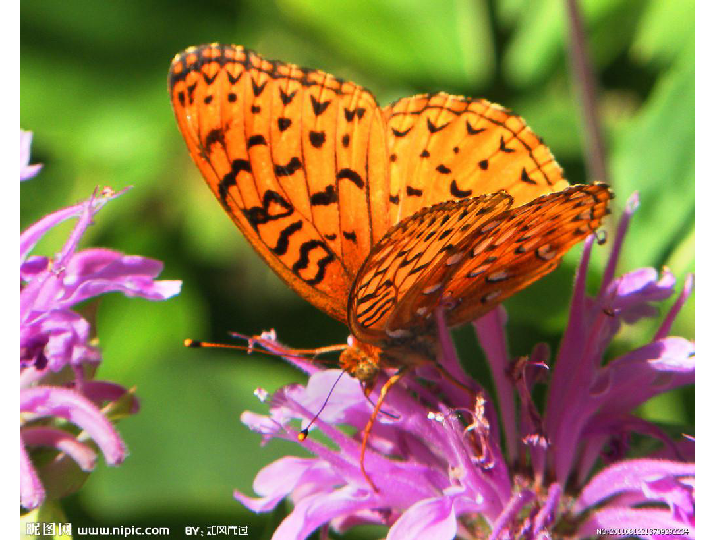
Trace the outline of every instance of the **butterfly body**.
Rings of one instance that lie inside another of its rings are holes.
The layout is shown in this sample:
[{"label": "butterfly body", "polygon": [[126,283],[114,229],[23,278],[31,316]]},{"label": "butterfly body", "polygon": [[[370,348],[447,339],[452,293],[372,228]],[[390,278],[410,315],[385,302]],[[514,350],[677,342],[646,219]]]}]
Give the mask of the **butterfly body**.
[{"label": "butterfly body", "polygon": [[212,44],[187,49],[173,60],[168,77],[169,92],[179,128],[202,175],[228,215],[267,264],[304,299],[347,325],[356,341],[341,354],[340,365],[371,389],[381,368],[409,369],[435,360],[435,311],[441,309],[451,327],[477,318],[556,267],[565,251],[598,228],[613,194],[604,184],[569,186],[549,150],[520,117],[489,101],[442,94],[410,96],[381,109],[369,91],[326,73],[266,59],[240,46]]}]

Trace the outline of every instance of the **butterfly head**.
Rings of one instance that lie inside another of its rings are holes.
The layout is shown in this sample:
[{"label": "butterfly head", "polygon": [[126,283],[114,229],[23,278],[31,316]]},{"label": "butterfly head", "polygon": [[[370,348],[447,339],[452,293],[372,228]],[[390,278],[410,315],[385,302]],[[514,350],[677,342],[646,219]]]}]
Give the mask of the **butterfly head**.
[{"label": "butterfly head", "polygon": [[339,360],[340,367],[349,374],[363,383],[364,387],[372,389],[377,378],[380,368],[380,349],[376,347],[366,344],[352,338],[349,345],[340,355]]}]

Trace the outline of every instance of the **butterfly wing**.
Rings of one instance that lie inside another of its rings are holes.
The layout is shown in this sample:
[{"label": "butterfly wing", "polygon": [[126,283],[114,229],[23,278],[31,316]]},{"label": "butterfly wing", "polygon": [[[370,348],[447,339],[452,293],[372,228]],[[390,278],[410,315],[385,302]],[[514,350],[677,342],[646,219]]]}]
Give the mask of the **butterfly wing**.
[{"label": "butterfly wing", "polygon": [[[459,245],[470,231],[486,221],[501,215],[512,206],[512,198],[503,192],[457,201],[448,201],[423,210],[404,220],[390,230],[374,248],[358,275],[353,286],[348,307],[348,318],[352,333],[362,341],[379,344],[388,339],[388,325],[406,296],[420,284],[431,289],[436,286],[426,279],[429,272],[449,253],[454,253]],[[392,328],[390,337],[410,337],[409,329]]]},{"label": "butterfly wing", "polygon": [[516,207],[545,194],[563,189],[569,185],[564,179],[562,170],[547,147],[527,126],[523,119],[500,106],[485,100],[439,94],[403,98],[384,109],[389,139],[391,221],[396,223],[424,207],[448,200],[454,200],[504,190],[513,197]]},{"label": "butterfly wing", "polygon": [[278,275],[304,298],[336,318],[345,321],[348,292],[353,279],[372,246],[388,229],[387,143],[383,117],[372,95],[361,87],[325,73],[265,59],[243,47],[213,44],[190,48],[173,59],[168,78],[169,90],[178,125],[192,156],[214,194],[249,242]]},{"label": "butterfly wing", "polygon": [[[452,235],[462,235],[451,249],[437,249],[441,241],[435,234],[424,249],[433,256],[432,263],[419,271],[410,288],[405,288],[382,318],[369,318],[370,308],[378,309],[385,281],[372,279],[380,264],[386,267],[397,266],[394,245],[403,239],[400,227],[393,228],[379,244],[383,246],[383,251],[373,249],[351,293],[352,311],[349,315],[353,332],[359,339],[382,345],[430,332],[434,310],[440,306],[444,307],[448,324],[452,326],[465,323],[487,313],[505,299],[526,287],[555,268],[568,249],[599,227],[602,217],[609,213],[608,204],[613,195],[606,185],[574,185],[562,191],[542,196],[522,206],[502,209],[488,196],[479,199],[480,207],[490,205],[491,209],[464,231],[455,226]],[[457,218],[465,213],[468,202],[477,199],[466,199],[433,207],[426,212],[422,223],[415,224],[417,217],[409,218],[400,224],[411,229],[416,224],[415,238],[426,238],[437,226],[428,218],[434,215],[450,215],[449,221],[460,222]]]}]

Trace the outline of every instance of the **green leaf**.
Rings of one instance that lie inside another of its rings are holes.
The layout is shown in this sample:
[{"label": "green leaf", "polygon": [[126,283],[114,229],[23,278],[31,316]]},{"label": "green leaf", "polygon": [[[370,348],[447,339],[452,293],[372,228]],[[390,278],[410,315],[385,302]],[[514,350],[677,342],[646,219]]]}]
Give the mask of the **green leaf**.
[{"label": "green leaf", "polygon": [[280,0],[281,12],[289,19],[302,24],[346,56],[373,68],[391,73],[395,77],[424,82],[438,87],[479,85],[488,79],[493,67],[491,60],[493,56],[487,14],[480,3],[469,0],[450,0],[443,2],[417,2],[413,0],[333,0],[322,2],[308,2],[304,0]]},{"label": "green leaf", "polygon": [[653,0],[643,15],[639,30],[632,45],[631,53],[642,63],[651,62],[658,64],[668,65],[689,48],[694,47],[694,34],[695,4],[694,0],[675,0],[671,2],[664,0]]},{"label": "green leaf", "polygon": [[[504,69],[509,81],[517,87],[526,87],[539,84],[557,69],[564,70],[567,56],[568,30],[566,1],[557,0],[541,0],[530,4],[524,12],[517,29],[508,46],[504,61]],[[623,0],[585,0],[579,3],[583,26],[585,30],[592,62],[595,69],[606,65],[624,51],[633,37],[638,20],[644,4],[640,2],[627,2]]]},{"label": "green leaf", "polygon": [[611,159],[611,169],[617,199],[622,205],[632,192],[639,191],[641,205],[633,219],[623,259],[626,268],[653,265],[658,266],[665,263],[677,243],[682,240],[692,222],[694,210],[694,67],[693,58],[688,58],[678,63],[656,85],[647,103],[617,139]]}]

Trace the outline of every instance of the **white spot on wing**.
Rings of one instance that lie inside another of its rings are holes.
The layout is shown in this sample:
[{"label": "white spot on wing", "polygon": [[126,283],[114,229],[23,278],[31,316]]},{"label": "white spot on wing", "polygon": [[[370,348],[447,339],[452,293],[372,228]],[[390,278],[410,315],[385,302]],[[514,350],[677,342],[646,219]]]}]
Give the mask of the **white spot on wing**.
[{"label": "white spot on wing", "polygon": [[486,279],[491,282],[496,281],[501,281],[507,279],[509,275],[507,271],[503,270],[499,271],[498,271],[491,273],[493,274],[488,275]]},{"label": "white spot on wing", "polygon": [[442,283],[437,283],[422,290],[423,294],[427,295],[431,294],[435,292],[442,287]]},{"label": "white spot on wing", "polygon": [[480,230],[481,233],[489,232],[495,228],[500,224],[500,220],[492,220],[485,224]]},{"label": "white spot on wing", "polygon": [[557,252],[556,250],[552,248],[550,244],[546,244],[538,248],[536,252],[539,257],[544,260],[551,260],[556,256]]},{"label": "white spot on wing", "polygon": [[448,258],[446,262],[446,266],[451,266],[458,263],[459,261],[463,259],[464,255],[464,253],[460,252],[458,252]]}]

